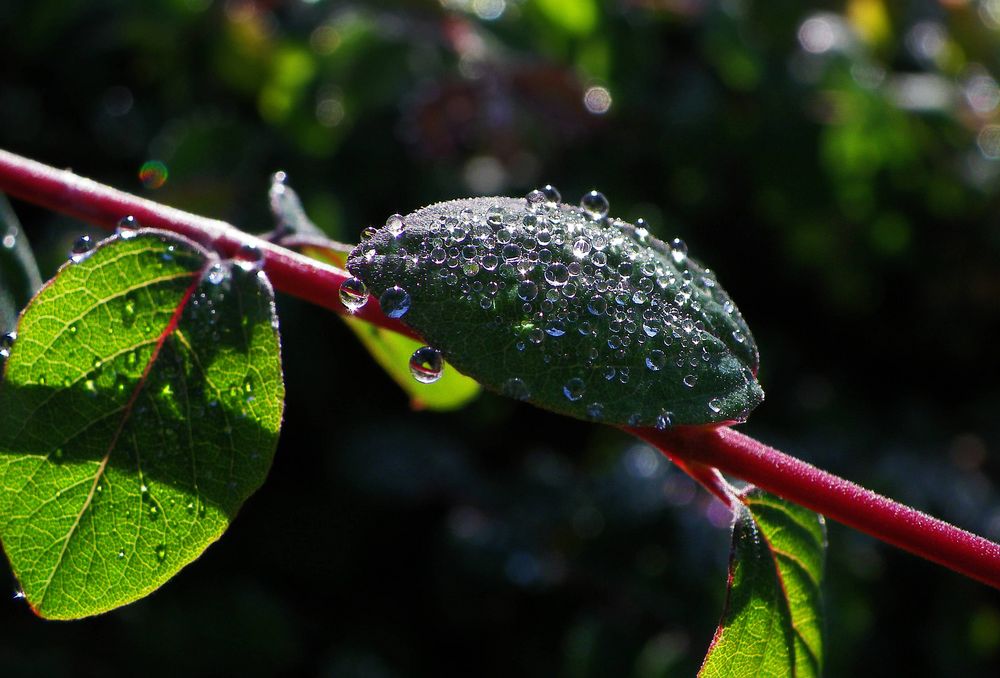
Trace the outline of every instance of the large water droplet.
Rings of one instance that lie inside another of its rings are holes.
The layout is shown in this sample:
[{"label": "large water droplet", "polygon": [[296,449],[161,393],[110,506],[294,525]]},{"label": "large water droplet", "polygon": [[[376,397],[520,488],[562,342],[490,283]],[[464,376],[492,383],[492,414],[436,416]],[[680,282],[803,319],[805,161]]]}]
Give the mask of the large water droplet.
[{"label": "large water droplet", "polygon": [[128,215],[118,220],[116,227],[116,233],[123,239],[128,239],[134,236],[136,230],[140,228],[140,225],[137,219],[132,215]]},{"label": "large water droplet", "polygon": [[536,209],[540,209],[546,202],[546,196],[541,190],[535,189],[527,194],[526,198],[529,208]]},{"label": "large water droplet", "polygon": [[421,383],[427,384],[435,382],[442,376],[444,364],[441,352],[427,345],[416,350],[412,355],[409,362],[409,369],[411,374],[415,380]]},{"label": "large water droplet", "polygon": [[390,318],[399,318],[406,314],[409,310],[411,305],[411,296],[406,290],[398,286],[393,286],[385,291],[379,298],[379,302],[384,314]]},{"label": "large water droplet", "polygon": [[399,236],[405,228],[405,223],[401,214],[393,214],[386,220],[385,225],[386,229],[394,236]]},{"label": "large water droplet", "polygon": [[562,197],[559,191],[551,184],[547,184],[540,190],[546,199],[546,206],[550,208],[556,207],[561,202]]},{"label": "large water droplet", "polygon": [[661,370],[666,364],[667,358],[663,351],[655,349],[649,353],[645,359],[645,363],[648,369],[655,371]]},{"label": "large water droplet", "polygon": [[563,392],[566,398],[572,401],[577,401],[581,399],[586,391],[586,387],[584,382],[582,379],[574,377],[567,381],[563,388]]},{"label": "large water droplet", "polygon": [[248,243],[241,246],[234,259],[241,267],[245,271],[252,273],[262,270],[265,262],[264,252],[260,248],[252,244]]},{"label": "large water droplet", "polygon": [[343,281],[340,286],[339,293],[339,297],[342,304],[350,311],[356,311],[364,306],[368,300],[368,295],[367,286],[359,279],[354,276]]},{"label": "large water droplet", "polygon": [[530,396],[530,390],[524,380],[517,377],[513,377],[507,379],[502,385],[502,391],[503,395],[520,400],[527,400]]},{"label": "large water droplet", "polygon": [[722,408],[722,401],[718,398],[714,398],[708,401],[708,405],[709,409],[714,413],[719,413]]},{"label": "large water droplet", "polygon": [[676,264],[681,264],[686,261],[688,253],[688,248],[686,243],[679,238],[676,238],[671,241],[671,257]]},{"label": "large water droplet", "polygon": [[204,278],[210,285],[219,285],[228,278],[229,274],[228,268],[220,262],[218,262],[211,265],[205,274]]},{"label": "large water droplet", "polygon": [[601,193],[595,190],[592,190],[581,198],[580,205],[589,218],[596,220],[600,220],[607,216],[609,209],[609,203],[606,197]]},{"label": "large water droplet", "polygon": [[689,388],[693,388],[697,382],[697,378],[694,374],[689,374],[684,376],[682,380],[683,385]]},{"label": "large water droplet", "polygon": [[518,284],[517,292],[518,297],[524,301],[528,301],[529,302],[536,298],[538,293],[538,287],[532,280],[525,280]]},{"label": "large water droplet", "polygon": [[12,331],[0,336],[0,358],[5,359],[9,357],[18,334],[14,331]]},{"label": "large water droplet", "polygon": [[672,412],[665,410],[661,410],[655,421],[655,427],[660,430],[663,430],[673,425],[674,416]]},{"label": "large water droplet", "polygon": [[566,265],[558,263],[553,263],[546,267],[544,275],[546,281],[553,286],[564,286],[569,279],[569,271]]},{"label": "large water droplet", "polygon": [[70,251],[70,260],[74,263],[78,263],[88,257],[92,249],[93,244],[89,235],[81,235],[73,244]]}]

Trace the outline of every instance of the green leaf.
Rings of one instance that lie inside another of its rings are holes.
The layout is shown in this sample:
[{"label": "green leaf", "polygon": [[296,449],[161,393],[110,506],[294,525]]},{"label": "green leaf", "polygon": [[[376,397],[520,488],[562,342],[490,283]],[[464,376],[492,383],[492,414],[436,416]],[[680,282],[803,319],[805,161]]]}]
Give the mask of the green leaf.
[{"label": "green leaf", "polygon": [[703,677],[727,676],[793,676],[805,678],[821,675],[823,659],[821,581],[823,574],[826,543],[825,524],[822,516],[753,487],[740,495],[739,513],[734,525],[728,597],[723,618],[699,674]]},{"label": "green leaf", "polygon": [[536,0],[535,5],[538,9],[552,24],[568,34],[583,36],[588,35],[597,28],[599,11],[596,0],[575,0],[569,3],[562,0]]},{"label": "green leaf", "polygon": [[[477,396],[481,389],[477,381],[462,374],[446,363],[440,378],[433,383],[422,383],[415,380],[409,370],[410,357],[423,344],[397,333],[348,316],[340,316],[355,334],[376,361],[410,398],[411,406],[415,409],[425,409],[435,411],[448,411],[461,408]],[[315,247],[307,247],[302,250],[307,255],[342,267],[347,256],[339,257],[332,252]]]},{"label": "green leaf", "polygon": [[42,617],[65,619],[97,614],[138,599],[156,589],[222,535],[244,501],[260,486],[270,466],[281,422],[284,391],[272,289],[263,274],[219,259],[190,241],[157,231],[141,231],[109,238],[79,262],[65,265],[23,312],[0,392],[0,539],[29,604]]},{"label": "green leaf", "polygon": [[41,278],[28,241],[7,198],[0,193],[0,334],[13,330],[20,310],[26,306],[31,297],[41,285]]},{"label": "green leaf", "polygon": [[682,242],[671,248],[635,226],[565,205],[509,198],[477,198],[440,203],[420,210],[374,231],[349,256],[348,269],[367,284],[386,311],[410,325],[460,371],[489,388],[571,416],[600,420],[611,424],[641,426],[692,425],[743,420],[764,396],[756,380],[757,350],[746,323],[712,274],[687,256]]}]

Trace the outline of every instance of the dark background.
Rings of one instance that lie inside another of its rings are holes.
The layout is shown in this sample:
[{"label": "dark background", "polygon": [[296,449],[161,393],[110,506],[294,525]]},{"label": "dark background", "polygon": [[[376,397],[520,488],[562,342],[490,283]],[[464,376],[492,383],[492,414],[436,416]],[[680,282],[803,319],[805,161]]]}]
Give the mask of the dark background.
[{"label": "dark background", "polygon": [[[262,231],[271,227],[265,192],[270,172],[285,169],[313,219],[335,238],[356,242],[361,228],[437,200],[477,194],[522,194],[552,182],[570,203],[595,186],[608,195],[614,215],[646,218],[661,238],[681,237],[719,276],[744,313],[761,348],[765,402],[742,429],[781,449],[994,539],[1000,539],[1000,369],[1000,87],[1000,3],[957,0],[813,2],[786,0],[457,0],[363,3],[214,0],[74,1],[8,0],[0,4],[0,146],[169,204]],[[17,584],[2,564],[8,595],[0,605],[0,675],[322,675],[349,678],[420,676],[685,676],[696,672],[723,606],[728,548],[727,516],[676,469],[619,432],[485,395],[457,414],[416,413],[335,316],[282,296],[280,303],[288,396],[285,425],[271,475],[220,542],[150,598],[98,618],[68,624],[40,621],[12,596]],[[990,676],[1000,673],[1000,593],[831,523],[826,586],[828,675]],[[46,275],[51,275],[84,225],[18,202],[16,206]],[[586,92],[605,87],[612,101],[606,113],[588,111]],[[164,163],[167,181],[141,180],[140,169],[150,159]]]}]

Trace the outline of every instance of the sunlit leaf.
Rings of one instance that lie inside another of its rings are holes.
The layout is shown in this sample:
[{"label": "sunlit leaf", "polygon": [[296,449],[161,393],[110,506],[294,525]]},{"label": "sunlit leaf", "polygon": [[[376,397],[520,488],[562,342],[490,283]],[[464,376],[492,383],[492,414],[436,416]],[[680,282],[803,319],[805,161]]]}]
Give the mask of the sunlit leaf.
[{"label": "sunlit leaf", "polygon": [[200,554],[225,531],[243,502],[262,484],[271,463],[281,421],[284,393],[272,289],[262,274],[223,261],[188,241],[164,233],[145,231],[108,239],[76,263],[66,264],[31,302],[21,319],[0,392],[0,537],[29,605],[44,618],[74,618],[103,612],[149,594]]},{"label": "sunlit leaf", "polygon": [[367,284],[387,314],[409,324],[459,370],[495,391],[568,415],[622,425],[655,426],[741,421],[764,397],[755,377],[758,352],[745,322],[712,273],[688,257],[683,243],[669,246],[632,225],[602,216],[607,203],[597,194],[589,211],[576,207],[508,198],[482,198],[452,201],[427,207],[374,231],[349,256],[348,269]]},{"label": "sunlit leaf", "polygon": [[823,660],[821,581],[823,575],[826,541],[823,517],[756,488],[742,493],[734,530],[726,609],[699,675],[703,677],[732,676],[791,676],[806,678],[821,675]]}]

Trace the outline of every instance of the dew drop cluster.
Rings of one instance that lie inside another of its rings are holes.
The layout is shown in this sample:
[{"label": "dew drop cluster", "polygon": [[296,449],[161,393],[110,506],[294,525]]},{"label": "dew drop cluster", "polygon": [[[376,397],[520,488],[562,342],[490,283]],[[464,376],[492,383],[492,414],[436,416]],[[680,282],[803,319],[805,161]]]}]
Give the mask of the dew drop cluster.
[{"label": "dew drop cluster", "polygon": [[[756,349],[740,314],[712,273],[689,258],[686,244],[678,238],[667,244],[651,236],[641,220],[635,225],[610,217],[607,197],[595,190],[583,195],[578,207],[563,204],[559,192],[550,186],[530,191],[525,198],[481,198],[440,203],[406,216],[393,214],[382,228],[365,230],[362,241],[352,253],[347,266],[354,276],[340,287],[340,301],[352,312],[365,304],[372,288],[386,317],[404,319],[425,300],[448,299],[472,308],[485,333],[499,337],[496,359],[524,371],[491,386],[515,399],[560,399],[566,411],[590,419],[603,419],[624,400],[653,391],[656,380],[671,380],[678,393],[696,394],[705,421],[722,420],[725,393],[699,392],[703,377],[726,359],[738,366],[739,387],[755,383]],[[649,402],[615,415],[622,423],[664,427],[679,423],[669,403]],[[418,381],[429,382],[440,376],[441,352],[427,346],[414,353],[409,369]],[[459,364],[451,349],[442,345],[449,361]],[[434,328],[415,327],[430,339]],[[549,383],[551,374],[560,375],[558,384]],[[748,397],[747,410],[760,400]]]}]

